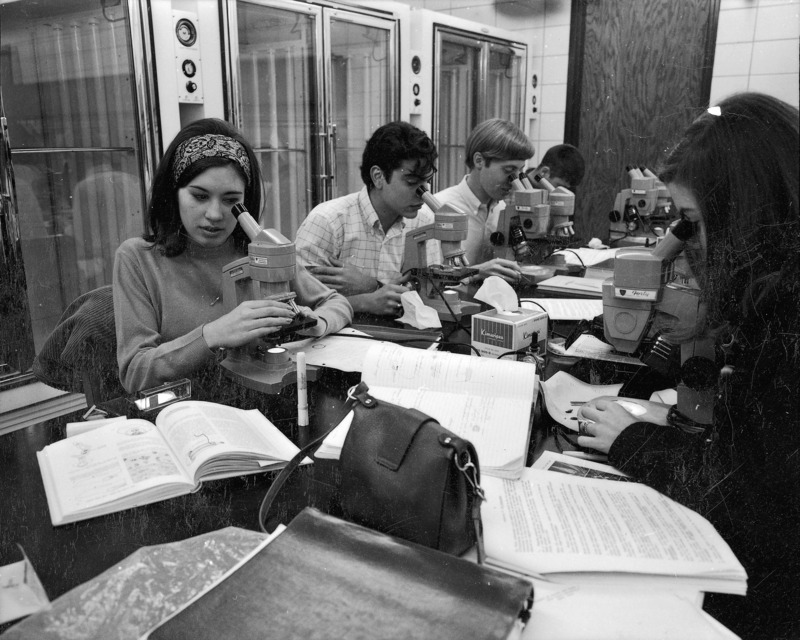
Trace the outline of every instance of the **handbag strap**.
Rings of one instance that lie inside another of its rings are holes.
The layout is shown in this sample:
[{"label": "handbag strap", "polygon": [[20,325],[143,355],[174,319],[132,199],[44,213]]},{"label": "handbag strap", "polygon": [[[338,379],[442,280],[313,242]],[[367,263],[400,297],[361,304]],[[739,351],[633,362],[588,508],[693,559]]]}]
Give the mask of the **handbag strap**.
[{"label": "handbag strap", "polygon": [[[459,472],[463,474],[473,493],[472,511],[471,515],[475,532],[478,564],[483,564],[485,559],[482,519],[480,510],[481,504],[485,499],[484,491],[480,485],[479,470],[472,458],[472,453],[477,454],[472,446],[462,439],[449,437],[441,443],[454,449],[454,462]],[[289,477],[301,463],[338,425],[338,423],[321,435],[301,448],[280,472],[273,481],[261,503],[258,516],[259,528],[264,532],[268,532],[266,528],[266,518],[277,494]],[[357,402],[369,409],[378,403],[368,392],[368,386],[363,381],[348,390],[347,401],[348,410]]]},{"label": "handbag strap", "polygon": [[[263,499],[259,508],[258,521],[260,530],[268,533],[266,526],[266,518],[277,494],[293,472],[310,453],[314,449],[323,442],[326,437],[337,427],[338,423],[318,437],[301,448],[295,455],[281,470],[274,480]],[[376,401],[366,393],[368,388],[365,382],[361,382],[348,390],[346,406],[350,409],[356,401],[369,405],[370,401],[373,405]]]}]

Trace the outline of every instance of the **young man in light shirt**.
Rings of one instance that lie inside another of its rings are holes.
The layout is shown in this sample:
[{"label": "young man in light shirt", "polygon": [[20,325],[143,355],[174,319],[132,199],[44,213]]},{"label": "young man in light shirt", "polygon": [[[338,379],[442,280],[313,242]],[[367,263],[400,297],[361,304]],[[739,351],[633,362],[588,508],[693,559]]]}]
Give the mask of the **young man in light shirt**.
[{"label": "young man in light shirt", "polygon": [[436,197],[442,204],[450,203],[468,214],[468,238],[462,245],[471,267],[478,269],[478,275],[472,279],[480,281],[492,275],[498,276],[512,283],[519,281],[521,273],[520,267],[516,262],[500,258],[494,258],[489,238],[496,229],[499,214],[505,206],[505,199],[511,191],[511,181],[520,175],[528,159],[534,155],[534,146],[521,129],[510,121],[499,119],[491,119],[478,124],[470,134],[465,147],[465,162],[469,171],[461,182],[437,193]]},{"label": "young man in light shirt", "polygon": [[436,170],[437,151],[433,142],[424,132],[408,123],[399,121],[380,126],[368,140],[362,156],[361,176],[365,185],[360,191],[319,204],[309,214],[299,228],[295,241],[298,261],[325,284],[346,296],[355,312],[365,312],[377,315],[395,315],[403,308],[399,297],[406,290],[403,263],[406,231],[433,222],[433,214],[427,209],[418,217],[423,202],[417,191],[418,187],[429,182]]}]

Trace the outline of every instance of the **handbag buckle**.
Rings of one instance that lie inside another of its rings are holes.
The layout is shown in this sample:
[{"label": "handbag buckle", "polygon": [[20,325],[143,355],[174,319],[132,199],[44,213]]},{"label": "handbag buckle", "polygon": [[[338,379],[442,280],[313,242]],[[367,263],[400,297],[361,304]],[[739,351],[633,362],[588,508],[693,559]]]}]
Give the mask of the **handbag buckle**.
[{"label": "handbag buckle", "polygon": [[471,459],[469,451],[465,451],[463,455],[466,461],[462,465],[460,456],[455,456],[455,462],[456,466],[462,473],[473,488],[477,496],[481,501],[485,501],[485,494],[477,479],[477,469]]}]

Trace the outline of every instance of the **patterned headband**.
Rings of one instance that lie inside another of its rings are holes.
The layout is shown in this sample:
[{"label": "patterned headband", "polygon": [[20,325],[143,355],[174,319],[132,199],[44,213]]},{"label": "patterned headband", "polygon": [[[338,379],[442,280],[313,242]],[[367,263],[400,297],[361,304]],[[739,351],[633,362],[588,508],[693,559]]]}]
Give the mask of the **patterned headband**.
[{"label": "patterned headband", "polygon": [[242,144],[228,136],[217,134],[205,134],[190,138],[179,145],[175,152],[173,170],[173,180],[176,185],[186,169],[199,160],[208,157],[220,157],[229,159],[240,165],[249,184],[251,180],[251,170],[249,158]]}]

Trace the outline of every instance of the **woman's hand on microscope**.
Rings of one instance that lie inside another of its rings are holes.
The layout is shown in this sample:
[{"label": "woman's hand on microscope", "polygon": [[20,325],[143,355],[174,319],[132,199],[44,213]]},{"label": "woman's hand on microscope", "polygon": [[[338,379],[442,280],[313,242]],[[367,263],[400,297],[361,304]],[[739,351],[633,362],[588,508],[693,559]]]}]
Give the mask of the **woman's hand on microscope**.
[{"label": "woman's hand on microscope", "polygon": [[370,276],[358,267],[343,259],[329,258],[330,266],[318,265],[308,267],[308,271],[324,284],[346,296],[350,296],[374,291],[377,283],[376,279]]},{"label": "woman's hand on microscope", "polygon": [[618,436],[629,426],[637,422],[647,422],[666,426],[669,406],[661,403],[608,396],[600,396],[582,405],[577,414],[579,426],[579,436],[577,441],[580,446],[607,453]]},{"label": "woman's hand on microscope", "polygon": [[264,299],[244,301],[230,312],[215,320],[204,325],[202,330],[203,336],[210,349],[239,347],[248,344],[254,340],[276,332],[291,323],[295,315],[291,307],[286,303],[278,301]]},{"label": "woman's hand on microscope", "polygon": [[497,276],[502,278],[511,284],[515,284],[519,282],[521,278],[521,268],[516,262],[500,258],[495,258],[481,264],[473,266],[478,270],[479,279],[483,280],[490,276]]}]

